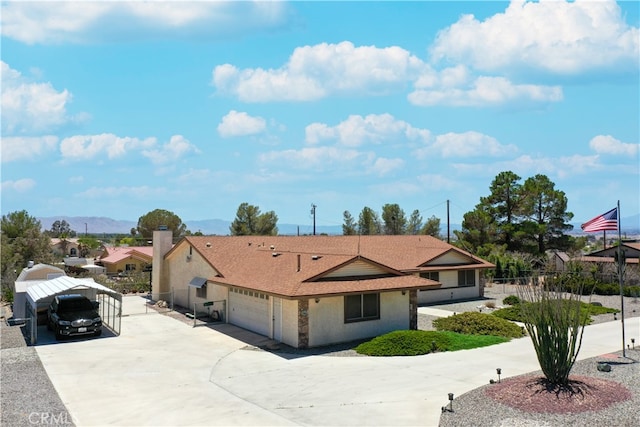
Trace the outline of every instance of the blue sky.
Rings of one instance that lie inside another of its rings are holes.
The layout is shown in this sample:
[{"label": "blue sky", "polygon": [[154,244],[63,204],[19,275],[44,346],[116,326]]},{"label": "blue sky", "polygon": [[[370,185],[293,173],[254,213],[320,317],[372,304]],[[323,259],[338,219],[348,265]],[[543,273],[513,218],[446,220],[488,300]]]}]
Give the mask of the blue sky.
[{"label": "blue sky", "polygon": [[446,222],[446,200],[450,200],[451,223],[458,223],[489,191],[490,183],[499,172],[511,170],[524,179],[544,173],[567,195],[574,222],[583,222],[621,203],[622,218],[640,213],[639,2],[479,2],[31,2],[2,2],[2,214],[24,209],[34,216],[101,216],[133,221],[155,208],[171,210],[184,220],[232,219],[243,201],[277,213],[280,223],[311,225],[310,205],[315,204],[317,225],[341,225],[345,209],[356,217],[365,205],[379,212],[385,203],[398,203],[408,215],[417,208],[425,219],[433,215]]}]

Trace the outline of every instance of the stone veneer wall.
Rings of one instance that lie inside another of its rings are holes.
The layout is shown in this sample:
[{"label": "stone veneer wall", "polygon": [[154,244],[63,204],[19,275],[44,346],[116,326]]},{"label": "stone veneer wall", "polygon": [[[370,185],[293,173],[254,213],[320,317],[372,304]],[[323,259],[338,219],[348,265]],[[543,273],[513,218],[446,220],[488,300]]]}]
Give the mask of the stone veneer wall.
[{"label": "stone veneer wall", "polygon": [[298,348],[308,348],[309,342],[309,318],[308,314],[309,306],[309,299],[303,300],[298,300]]},{"label": "stone veneer wall", "polygon": [[410,316],[409,321],[410,319],[409,329],[414,330],[418,330],[418,310],[417,312],[418,305],[418,301],[417,290],[409,290],[409,304]]}]

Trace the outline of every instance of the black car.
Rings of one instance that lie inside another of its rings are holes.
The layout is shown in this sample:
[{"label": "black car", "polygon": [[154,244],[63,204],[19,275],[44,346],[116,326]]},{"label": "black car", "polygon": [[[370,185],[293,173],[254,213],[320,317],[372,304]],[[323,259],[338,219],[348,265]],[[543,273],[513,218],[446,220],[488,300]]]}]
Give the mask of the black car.
[{"label": "black car", "polygon": [[48,309],[47,314],[47,328],[55,332],[56,340],[65,337],[83,335],[91,335],[99,336],[102,332],[102,321],[100,316],[97,311],[98,306],[98,302],[93,302],[83,295],[75,294],[55,296]]}]

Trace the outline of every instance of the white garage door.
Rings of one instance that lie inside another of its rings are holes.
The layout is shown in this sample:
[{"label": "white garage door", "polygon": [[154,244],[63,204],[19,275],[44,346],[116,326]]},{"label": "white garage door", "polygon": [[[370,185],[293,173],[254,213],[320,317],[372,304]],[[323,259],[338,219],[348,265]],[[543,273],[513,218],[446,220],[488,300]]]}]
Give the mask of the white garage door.
[{"label": "white garage door", "polygon": [[229,321],[230,323],[255,332],[267,336],[269,335],[270,324],[269,313],[269,296],[258,292],[244,290],[236,288],[232,288],[229,294]]}]

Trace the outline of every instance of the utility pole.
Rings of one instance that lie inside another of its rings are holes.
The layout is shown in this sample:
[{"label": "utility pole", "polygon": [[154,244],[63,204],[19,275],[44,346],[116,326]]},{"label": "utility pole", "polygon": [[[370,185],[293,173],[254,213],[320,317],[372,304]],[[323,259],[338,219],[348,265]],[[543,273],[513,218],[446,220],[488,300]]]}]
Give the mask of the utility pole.
[{"label": "utility pole", "polygon": [[314,204],[312,204],[311,207],[311,213],[313,216],[313,234],[315,237],[316,233],[316,207],[318,207]]}]

